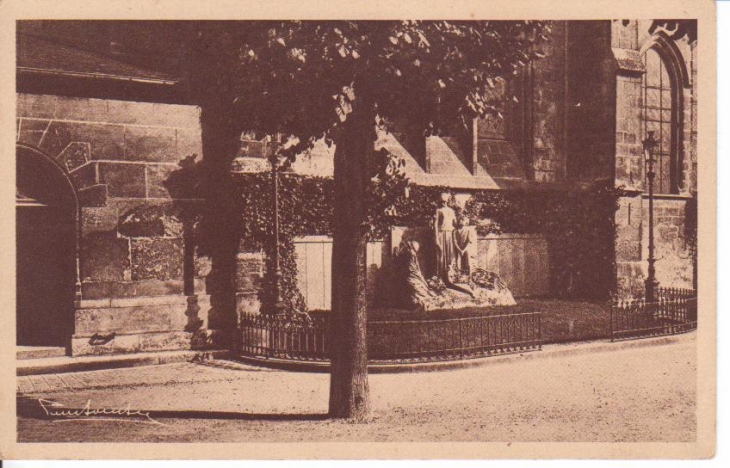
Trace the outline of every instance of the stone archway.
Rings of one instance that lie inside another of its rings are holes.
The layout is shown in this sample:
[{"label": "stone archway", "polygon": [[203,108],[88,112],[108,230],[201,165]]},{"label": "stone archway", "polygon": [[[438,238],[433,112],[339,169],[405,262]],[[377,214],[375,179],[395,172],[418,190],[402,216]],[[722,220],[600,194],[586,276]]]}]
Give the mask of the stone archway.
[{"label": "stone archway", "polygon": [[16,337],[18,346],[41,346],[68,347],[73,333],[75,292],[78,281],[78,203],[75,191],[65,170],[53,160],[37,149],[21,145],[16,145],[16,235],[17,315]]}]

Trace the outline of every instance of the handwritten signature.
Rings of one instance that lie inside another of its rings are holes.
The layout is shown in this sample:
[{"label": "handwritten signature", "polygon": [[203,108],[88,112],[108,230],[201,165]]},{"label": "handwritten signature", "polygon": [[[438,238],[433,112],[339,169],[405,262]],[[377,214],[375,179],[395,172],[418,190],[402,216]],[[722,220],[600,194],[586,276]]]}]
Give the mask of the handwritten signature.
[{"label": "handwritten signature", "polygon": [[118,408],[91,407],[91,399],[88,399],[85,405],[80,408],[70,408],[61,403],[50,400],[39,398],[38,401],[41,407],[47,416],[58,418],[52,422],[75,421],[97,421],[102,420],[135,422],[150,423],[164,425],[164,424],[152,418],[149,412],[136,409],[132,409],[130,403]]}]

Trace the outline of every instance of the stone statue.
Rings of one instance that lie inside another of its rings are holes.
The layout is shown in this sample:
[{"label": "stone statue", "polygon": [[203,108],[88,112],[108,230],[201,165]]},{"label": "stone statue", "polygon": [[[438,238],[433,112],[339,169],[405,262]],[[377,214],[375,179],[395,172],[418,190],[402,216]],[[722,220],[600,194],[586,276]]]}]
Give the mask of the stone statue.
[{"label": "stone statue", "polygon": [[[498,274],[478,268],[476,257],[478,242],[475,229],[467,218],[459,218],[447,204],[450,195],[443,193],[441,206],[436,210],[432,227],[393,227],[391,233],[392,268],[383,285],[384,297],[388,298],[383,306],[422,311],[458,309],[468,307],[499,306],[515,305],[515,301],[508,287]],[[433,276],[426,276],[421,263],[424,252],[427,257],[438,260]]]},{"label": "stone statue", "polygon": [[447,193],[441,193],[441,205],[436,211],[434,218],[434,238],[436,250],[436,275],[446,283],[450,282],[448,276],[454,261],[454,239],[453,234],[456,221],[456,215],[453,209],[447,205],[450,195]]},{"label": "stone statue", "polygon": [[463,217],[456,220],[456,228],[454,231],[454,243],[457,271],[462,275],[470,276],[474,267],[475,250],[477,246],[476,231],[469,226],[469,217]]},{"label": "stone statue", "polygon": [[435,291],[431,290],[421,270],[418,258],[418,254],[420,247],[419,241],[413,240],[403,240],[398,250],[397,259],[397,269],[399,280],[403,281],[402,285],[404,289],[401,299],[405,302],[405,306],[409,308],[415,308],[419,310],[428,310],[434,308],[436,299],[438,295]]}]

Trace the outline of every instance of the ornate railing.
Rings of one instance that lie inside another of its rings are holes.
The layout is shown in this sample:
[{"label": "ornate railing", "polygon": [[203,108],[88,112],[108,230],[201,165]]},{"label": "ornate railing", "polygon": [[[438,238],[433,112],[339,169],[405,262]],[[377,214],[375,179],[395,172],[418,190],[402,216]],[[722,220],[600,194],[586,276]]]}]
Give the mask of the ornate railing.
[{"label": "ornate railing", "polygon": [[620,299],[616,298],[611,301],[611,340],[621,339],[667,335],[683,333],[696,329],[697,325],[697,298],[695,290],[678,288],[658,288],[656,292],[656,301],[648,302],[641,298]]},{"label": "ornate railing", "polygon": [[[369,360],[373,362],[422,362],[456,360],[541,349],[541,317],[539,312],[496,315],[481,315],[458,318],[432,319],[419,320],[415,319],[372,320],[368,321],[368,344]],[[248,356],[304,361],[329,361],[328,316],[324,315],[307,318],[282,318],[263,315],[245,315],[241,321],[241,354]]]}]

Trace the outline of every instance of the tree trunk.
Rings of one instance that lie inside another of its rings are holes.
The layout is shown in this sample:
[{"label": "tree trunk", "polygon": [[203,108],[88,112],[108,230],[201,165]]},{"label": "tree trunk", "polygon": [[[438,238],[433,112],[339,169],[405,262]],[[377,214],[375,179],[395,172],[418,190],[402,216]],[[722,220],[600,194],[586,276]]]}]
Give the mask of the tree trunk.
[{"label": "tree trunk", "polygon": [[334,205],[332,271],[332,308],[330,330],[331,356],[331,375],[329,413],[330,417],[361,420],[367,417],[370,409],[367,370],[367,308],[365,291],[366,271],[365,249],[366,245],[366,219],[368,179],[366,164],[374,148],[375,135],[373,106],[359,98],[353,103],[353,111],[344,123],[338,138],[335,156],[334,173],[335,192]]}]

